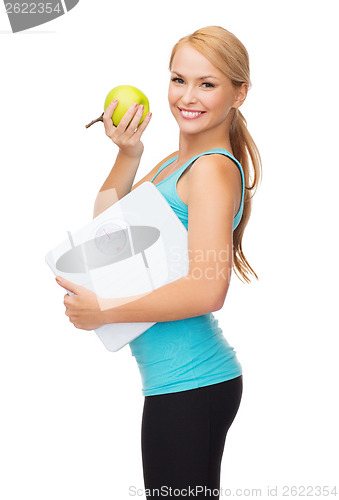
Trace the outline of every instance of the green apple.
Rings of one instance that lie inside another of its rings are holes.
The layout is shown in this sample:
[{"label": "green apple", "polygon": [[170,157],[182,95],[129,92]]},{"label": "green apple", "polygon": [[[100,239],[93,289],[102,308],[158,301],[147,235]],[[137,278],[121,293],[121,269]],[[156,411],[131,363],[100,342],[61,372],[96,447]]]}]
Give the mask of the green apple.
[{"label": "green apple", "polygon": [[[136,102],[140,105],[144,105],[144,111],[142,116],[138,125],[143,121],[149,111],[149,103],[148,99],[144,93],[136,87],[128,85],[122,85],[115,87],[110,91],[106,97],[104,104],[104,111],[108,106],[114,99],[118,99],[118,104],[113,113],[112,118],[114,126],[117,126],[126,112],[133,103]],[[86,124],[86,128],[99,121],[103,121],[103,114],[98,118],[87,125]]]},{"label": "green apple", "polygon": [[114,99],[118,99],[118,104],[112,115],[112,120],[114,125],[117,126],[126,112],[133,103],[136,102],[140,105],[144,105],[144,111],[139,124],[143,121],[149,111],[149,103],[148,99],[144,93],[136,87],[127,85],[121,85],[112,89],[107,96],[105,100],[104,107],[104,111],[108,106]]}]

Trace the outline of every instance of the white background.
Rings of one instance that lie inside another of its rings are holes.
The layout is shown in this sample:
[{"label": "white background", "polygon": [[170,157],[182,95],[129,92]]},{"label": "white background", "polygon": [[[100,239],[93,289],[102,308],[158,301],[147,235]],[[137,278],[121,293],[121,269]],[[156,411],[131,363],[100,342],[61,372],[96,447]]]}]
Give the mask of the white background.
[{"label": "white background", "polygon": [[140,434],[143,402],[139,372],[128,346],[117,353],[109,353],[94,333],[75,329],[64,314],[63,289],[57,285],[43,257],[49,250],[92,218],[95,197],[114,163],[118,148],[106,137],[101,122],[86,130],[84,125],[101,114],[106,93],[117,84],[137,85],[149,97],[153,118],[143,137],[145,150],[136,180],[142,177],[162,159],[177,148],[178,130],[167,104],[168,64],[171,49],[179,38],[205,25],[220,25],[234,33],[245,44],[250,56],[252,87],[242,109],[263,159],[263,181],[254,199],[253,212],[243,240],[244,253],[260,278],[245,286],[234,274],[224,308],[215,314],[229,343],[234,347],[243,368],[244,390],[239,412],[227,435],[221,474],[221,488],[259,488],[265,498],[268,486],[283,494],[283,486],[296,486],[300,495],[302,486],[335,486],[337,468],[338,294],[337,192],[338,188],[338,44],[336,2],[288,1],[146,1],[82,0],[69,14],[26,32],[12,34],[3,5],[0,12],[1,90],[0,94],[1,188],[1,255],[2,315],[0,357],[1,394],[1,497],[7,500],[81,500],[129,498],[129,487],[143,489]]}]

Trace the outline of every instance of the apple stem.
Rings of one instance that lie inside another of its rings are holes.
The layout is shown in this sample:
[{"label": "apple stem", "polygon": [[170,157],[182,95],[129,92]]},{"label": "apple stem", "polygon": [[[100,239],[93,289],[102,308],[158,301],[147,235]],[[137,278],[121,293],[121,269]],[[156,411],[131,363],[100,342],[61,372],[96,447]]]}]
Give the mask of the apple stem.
[{"label": "apple stem", "polygon": [[105,113],[102,113],[102,115],[100,117],[95,120],[94,120],[84,127],[88,128],[95,123],[100,121],[103,122],[103,114]]}]

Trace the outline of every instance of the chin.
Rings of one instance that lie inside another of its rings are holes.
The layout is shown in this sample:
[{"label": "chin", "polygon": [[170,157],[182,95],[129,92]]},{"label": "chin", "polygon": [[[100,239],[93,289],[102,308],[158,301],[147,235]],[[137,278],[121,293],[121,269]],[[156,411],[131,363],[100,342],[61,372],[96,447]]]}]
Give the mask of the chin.
[{"label": "chin", "polygon": [[197,123],[188,122],[183,123],[182,120],[177,120],[178,125],[181,132],[187,134],[196,134],[202,132],[203,132],[208,128],[206,124],[203,126]]},{"label": "chin", "polygon": [[204,131],[199,127],[200,128],[196,127],[184,126],[181,124],[183,123],[177,122],[179,129],[181,133],[190,134],[194,134]]}]

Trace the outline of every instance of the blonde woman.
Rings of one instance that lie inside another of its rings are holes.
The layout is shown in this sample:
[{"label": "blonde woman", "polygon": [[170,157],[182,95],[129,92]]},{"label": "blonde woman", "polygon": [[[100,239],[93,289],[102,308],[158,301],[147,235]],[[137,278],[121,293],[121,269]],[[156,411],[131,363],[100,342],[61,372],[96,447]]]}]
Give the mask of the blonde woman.
[{"label": "blonde woman", "polygon": [[[157,322],[152,327],[129,344],[132,354],[136,358],[142,379],[144,400],[141,435],[142,458],[146,497],[150,498],[173,495],[177,497],[219,498],[221,464],[226,435],[237,413],[242,395],[242,367],[212,313],[222,308],[230,282],[232,267],[240,278],[249,283],[248,272],[257,277],[242,251],[242,238],[251,213],[252,198],[261,176],[260,154],[247,128],[245,119],[239,109],[244,102],[251,85],[248,54],[244,46],[232,33],[219,26],[208,26],[180,39],[174,47],[170,59],[170,77],[168,97],[170,109],[179,127],[179,148],[160,162],[142,179],[132,187],[144,148],[140,139],[151,118],[150,113],[137,129],[144,108],[136,105],[130,107],[117,127],[113,126],[111,118],[117,103],[111,103],[103,117],[106,134],[120,147],[115,163],[95,202],[94,217],[112,204],[112,188],[119,199],[145,181],[153,182],[168,202],[188,231],[190,267],[188,275],[144,296],[136,296],[134,301],[111,302],[112,307],[100,310],[94,295],[63,280],[62,286],[75,292],[74,296],[65,295],[66,313],[77,328],[92,329],[105,323],[120,322]],[[250,163],[254,179],[250,183]]]}]

